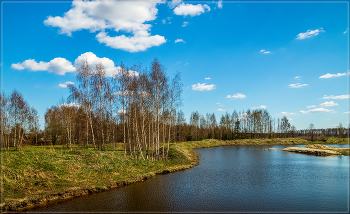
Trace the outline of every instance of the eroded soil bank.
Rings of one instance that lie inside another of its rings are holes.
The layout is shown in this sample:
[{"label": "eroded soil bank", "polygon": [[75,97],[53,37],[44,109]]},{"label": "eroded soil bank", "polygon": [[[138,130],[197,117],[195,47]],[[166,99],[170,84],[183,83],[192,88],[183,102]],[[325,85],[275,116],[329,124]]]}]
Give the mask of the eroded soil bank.
[{"label": "eroded soil bank", "polygon": [[322,156],[331,156],[344,155],[349,156],[349,147],[343,148],[332,147],[324,145],[318,144],[309,144],[311,145],[307,145],[303,148],[297,147],[288,147],[281,150],[284,151],[298,153],[309,155]]}]

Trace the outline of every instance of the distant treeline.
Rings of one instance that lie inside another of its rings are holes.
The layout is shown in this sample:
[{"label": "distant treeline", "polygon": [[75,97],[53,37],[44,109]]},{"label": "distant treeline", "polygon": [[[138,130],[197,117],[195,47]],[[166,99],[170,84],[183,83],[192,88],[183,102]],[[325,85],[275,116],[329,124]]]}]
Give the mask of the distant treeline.
[{"label": "distant treeline", "polygon": [[68,83],[70,94],[66,101],[62,99],[59,104],[48,109],[45,114],[45,130],[39,130],[37,112],[26,103],[20,93],[15,91],[9,96],[4,93],[0,96],[1,106],[1,115],[2,147],[8,149],[13,146],[17,150],[22,144],[41,145],[65,145],[72,150],[72,145],[103,150],[107,148],[115,148],[115,143],[123,143],[124,149],[124,154],[147,159],[167,159],[170,142],[190,141],[208,139],[230,140],[237,139],[301,137],[310,140],[315,140],[327,137],[348,137],[349,129],[344,127],[340,124],[337,128],[317,129],[311,123],[308,129],[298,130],[289,122],[287,117],[273,118],[266,109],[257,109],[238,112],[234,110],[231,114],[227,112],[217,121],[214,113],[200,114],[196,111],[192,113],[187,124],[184,114],[180,109],[181,102],[182,85],[179,72],[171,79],[166,75],[164,66],[155,58],[148,69],[139,64],[127,69],[123,63],[108,75],[102,64],[91,65],[87,60],[83,61],[77,69],[77,86]]}]

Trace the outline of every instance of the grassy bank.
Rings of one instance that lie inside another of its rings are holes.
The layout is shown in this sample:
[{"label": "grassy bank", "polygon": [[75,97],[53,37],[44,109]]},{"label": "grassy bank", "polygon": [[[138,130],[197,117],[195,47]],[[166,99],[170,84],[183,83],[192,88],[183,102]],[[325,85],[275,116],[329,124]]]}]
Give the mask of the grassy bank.
[{"label": "grassy bank", "polygon": [[[90,193],[102,191],[107,189],[132,183],[144,180],[157,174],[173,172],[189,168],[198,164],[198,155],[191,149],[230,145],[292,145],[309,144],[310,142],[296,138],[285,138],[281,139],[257,139],[247,140],[247,139],[228,141],[211,140],[195,141],[171,144],[168,160],[160,161],[145,160],[128,157],[124,157],[122,144],[118,144],[114,152],[111,145],[108,151],[96,151],[92,149],[75,148],[71,151],[65,147],[61,146],[27,146],[22,148],[21,151],[2,151],[3,161],[2,167],[3,175],[3,186],[2,190],[3,202],[1,205],[5,210],[14,210],[47,202],[55,201]],[[332,143],[324,142],[328,144]]]}]

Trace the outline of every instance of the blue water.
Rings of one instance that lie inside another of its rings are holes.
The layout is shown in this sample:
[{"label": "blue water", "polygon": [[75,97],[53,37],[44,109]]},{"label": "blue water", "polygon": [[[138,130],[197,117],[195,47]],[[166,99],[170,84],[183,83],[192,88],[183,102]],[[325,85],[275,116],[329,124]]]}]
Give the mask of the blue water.
[{"label": "blue water", "polygon": [[[36,212],[323,212],[328,213],[349,211],[349,156],[325,157],[311,156],[281,151],[285,146],[225,146],[211,148],[197,149],[196,152],[200,154],[200,164],[188,170],[153,177],[147,181],[108,191],[80,197],[69,201],[44,207],[34,210]],[[330,145],[341,147],[349,145]],[[277,150],[267,150],[271,147]]]}]

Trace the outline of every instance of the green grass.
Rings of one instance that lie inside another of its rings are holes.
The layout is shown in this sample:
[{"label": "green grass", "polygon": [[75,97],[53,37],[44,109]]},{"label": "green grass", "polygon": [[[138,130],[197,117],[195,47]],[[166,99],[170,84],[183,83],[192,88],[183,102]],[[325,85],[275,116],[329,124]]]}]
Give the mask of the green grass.
[{"label": "green grass", "polygon": [[124,158],[122,148],[118,151],[96,151],[92,149],[73,148],[73,152],[62,146],[44,146],[40,147],[36,146],[25,146],[19,151],[3,151],[3,163],[2,167],[3,171],[4,202],[12,200],[28,199],[37,197],[43,195],[48,195],[56,193],[61,193],[72,188],[80,187],[85,188],[104,187],[114,182],[125,181],[134,181],[147,174],[157,172],[171,168],[175,168],[183,165],[190,164],[191,160],[182,153],[172,146],[169,152],[169,160],[161,161],[157,161],[137,159],[129,157]]},{"label": "green grass", "polygon": [[332,137],[328,137],[330,138],[326,138],[321,141],[314,141],[311,143],[316,144],[349,144],[349,139],[347,138],[342,138]]},{"label": "green grass", "polygon": [[[311,142],[296,138],[283,138],[279,139],[246,139],[227,141],[222,141],[211,139],[170,144],[169,159],[161,161],[145,160],[128,157],[124,157],[123,144],[118,143],[115,151],[113,151],[113,145],[108,145],[107,151],[97,151],[93,149],[87,149],[75,146],[72,151],[63,146],[26,146],[17,151],[2,151],[3,161],[2,167],[3,173],[3,205],[7,203],[15,204],[26,199],[35,199],[47,195],[62,193],[69,190],[80,189],[85,189],[99,187],[105,187],[122,181],[131,182],[139,181],[146,176],[152,176],[156,173],[160,173],[165,170],[171,172],[192,167],[194,165],[198,164],[198,157],[192,149],[228,145],[293,145],[310,144]],[[325,144],[344,143],[348,141],[343,139],[328,138]]]}]

